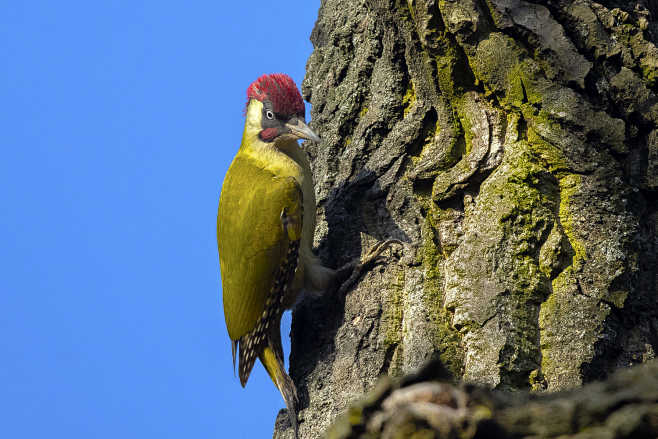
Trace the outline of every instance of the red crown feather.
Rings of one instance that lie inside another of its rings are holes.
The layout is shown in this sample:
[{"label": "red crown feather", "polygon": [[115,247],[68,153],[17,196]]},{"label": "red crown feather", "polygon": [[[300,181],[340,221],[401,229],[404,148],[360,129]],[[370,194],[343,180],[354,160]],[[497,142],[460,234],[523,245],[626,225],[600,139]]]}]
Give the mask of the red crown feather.
[{"label": "red crown feather", "polygon": [[305,109],[304,103],[300,93],[295,83],[291,77],[285,74],[279,73],[275,74],[266,74],[261,76],[248,87],[247,92],[247,106],[251,99],[256,99],[262,102],[267,99],[272,103],[274,112],[283,115],[305,115]]}]

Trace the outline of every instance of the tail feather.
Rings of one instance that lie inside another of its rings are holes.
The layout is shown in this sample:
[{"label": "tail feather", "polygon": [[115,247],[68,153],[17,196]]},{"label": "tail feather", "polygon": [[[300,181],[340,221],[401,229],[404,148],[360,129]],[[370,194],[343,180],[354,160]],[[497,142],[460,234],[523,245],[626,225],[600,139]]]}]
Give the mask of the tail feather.
[{"label": "tail feather", "polygon": [[234,377],[235,375],[236,357],[236,353],[238,342],[237,340],[231,340],[232,359],[233,361]]},{"label": "tail feather", "polygon": [[279,390],[285,402],[291,424],[294,430],[294,434],[297,439],[298,436],[298,425],[297,418],[298,400],[297,391],[294,383],[285,371],[284,364],[281,356],[277,354],[275,349],[269,343],[262,352],[260,356],[261,361],[273,381]]}]

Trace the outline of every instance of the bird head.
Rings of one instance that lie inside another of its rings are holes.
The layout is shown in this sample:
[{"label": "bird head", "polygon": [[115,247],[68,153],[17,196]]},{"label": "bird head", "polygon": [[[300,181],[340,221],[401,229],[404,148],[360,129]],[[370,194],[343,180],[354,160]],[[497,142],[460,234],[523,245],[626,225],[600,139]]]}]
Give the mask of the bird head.
[{"label": "bird head", "polygon": [[305,122],[305,107],[300,93],[292,78],[285,74],[268,74],[260,77],[247,88],[247,123],[252,125],[253,129],[257,130],[259,139],[264,142],[274,142],[303,139],[319,142],[320,138],[311,130]]}]

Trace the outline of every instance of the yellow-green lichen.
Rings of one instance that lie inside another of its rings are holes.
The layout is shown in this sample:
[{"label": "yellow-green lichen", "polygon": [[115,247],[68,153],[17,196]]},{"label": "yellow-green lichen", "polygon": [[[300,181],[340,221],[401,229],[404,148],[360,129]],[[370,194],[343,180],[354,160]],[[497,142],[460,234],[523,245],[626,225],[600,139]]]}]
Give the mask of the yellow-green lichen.
[{"label": "yellow-green lichen", "polygon": [[461,346],[461,336],[451,323],[452,317],[449,311],[444,307],[443,288],[443,274],[440,267],[444,257],[434,239],[436,226],[432,221],[430,212],[427,216],[422,232],[422,263],[425,270],[424,288],[427,308],[431,310],[430,317],[435,329],[433,343],[437,350],[442,364],[456,377],[460,377],[463,372],[463,350]]},{"label": "yellow-green lichen", "polygon": [[642,73],[642,75],[645,80],[648,87],[653,89],[658,82],[658,60],[654,57],[646,57],[641,60],[640,66]]},{"label": "yellow-green lichen", "polygon": [[581,184],[581,176],[576,174],[569,174],[559,180],[560,192],[559,218],[563,229],[574,251],[572,265],[575,269],[579,269],[584,261],[587,257],[585,244],[576,236],[574,220],[574,214],[571,208],[571,199],[578,191]]},{"label": "yellow-green lichen", "polygon": [[552,320],[559,305],[559,300],[555,294],[551,294],[540,306],[539,318],[540,338],[540,350],[542,354],[541,361],[541,370],[545,373],[550,375],[555,370],[554,363],[551,358],[551,344],[548,342],[547,331],[552,325]]},{"label": "yellow-green lichen", "polygon": [[413,0],[407,0],[407,7],[412,20],[413,20],[415,24],[415,20],[416,22],[415,12],[413,8]]},{"label": "yellow-green lichen", "polygon": [[536,105],[541,105],[543,101],[543,86],[546,86],[539,73],[538,67],[534,61],[528,58],[518,59],[519,63],[509,70],[506,78],[508,84],[506,90],[507,102],[515,107],[520,108],[525,104]]},{"label": "yellow-green lichen", "polygon": [[472,151],[473,127],[469,114],[464,110],[463,105],[463,101],[460,101],[456,106],[457,111],[456,111],[459,122],[462,128],[461,132],[464,137],[464,148],[463,155],[466,156]]},{"label": "yellow-green lichen", "polygon": [[416,95],[414,83],[410,80],[409,86],[406,91],[402,101],[403,105],[403,116],[406,117],[416,100]]},{"label": "yellow-green lichen", "polygon": [[489,37],[478,44],[475,55],[469,58],[470,64],[476,77],[484,82],[494,92],[502,95],[507,93],[508,84],[515,82],[513,79],[519,76],[521,72],[520,67],[521,61],[524,57],[523,51],[513,39],[500,33],[492,32]]},{"label": "yellow-green lichen", "polygon": [[389,299],[385,305],[384,312],[382,319],[382,323],[384,330],[384,345],[387,347],[401,343],[402,333],[403,305],[404,303],[404,290],[405,276],[404,271],[401,270],[392,284],[388,294]]},{"label": "yellow-green lichen", "polygon": [[539,321],[542,359],[541,364],[542,371],[549,377],[554,377],[561,370],[561,365],[556,363],[549,340],[553,337],[551,328],[562,319],[570,318],[563,308],[564,297],[570,297],[573,291],[576,273],[582,266],[587,257],[585,243],[576,236],[576,226],[574,222],[574,214],[572,206],[572,198],[579,190],[582,180],[580,175],[574,174],[566,174],[559,179],[560,199],[558,216],[561,228],[566,236],[573,251],[571,263],[552,280],[552,294],[540,305]]},{"label": "yellow-green lichen", "polygon": [[[545,168],[558,178],[567,175],[569,168],[562,152],[554,145],[546,141],[538,135],[533,127],[529,126],[527,131],[528,141],[534,154],[541,158]],[[534,124],[540,123],[547,124],[546,129],[560,129],[556,126],[556,123],[546,119],[535,120]]]},{"label": "yellow-green lichen", "polygon": [[530,386],[533,391],[541,391],[546,389],[546,380],[541,370],[542,369],[533,369],[529,375],[529,382]]},{"label": "yellow-green lichen", "polygon": [[447,36],[443,35],[441,38],[443,43],[444,55],[435,57],[434,59],[436,66],[436,75],[439,86],[442,92],[449,96],[455,96],[456,93],[455,86],[458,85],[461,79],[457,73],[459,71],[458,60],[459,54],[454,44],[449,40]]}]

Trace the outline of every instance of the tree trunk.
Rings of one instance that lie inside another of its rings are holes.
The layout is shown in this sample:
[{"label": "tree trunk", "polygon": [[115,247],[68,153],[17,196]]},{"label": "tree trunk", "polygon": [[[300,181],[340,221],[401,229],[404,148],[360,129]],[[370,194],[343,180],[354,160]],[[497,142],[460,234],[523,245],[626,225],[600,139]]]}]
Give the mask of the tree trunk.
[{"label": "tree trunk", "polygon": [[435,439],[517,439],[521,438],[590,439],[655,439],[658,435],[658,362],[652,361],[647,364],[619,371],[605,382],[587,385],[574,391],[541,394],[525,392],[508,393],[470,385],[452,385],[435,381],[440,365],[430,363],[417,374],[408,375],[402,380],[381,380],[366,398],[355,404],[336,420],[327,433],[328,439],[355,439],[359,438],[406,439],[412,438]]},{"label": "tree trunk", "polygon": [[[435,356],[447,368],[452,379],[504,390],[562,391],[606,376],[617,368],[652,359],[658,346],[657,260],[658,186],[658,50],[656,46],[658,1],[548,1],[541,4],[517,0],[324,0],[311,38],[315,49],[309,60],[302,92],[312,104],[313,126],[324,142],[304,145],[312,159],[318,205],[316,239],[319,254],[328,265],[338,267],[368,250],[375,242],[396,237],[408,244],[370,272],[344,297],[329,294],[303,302],[293,313],[291,371],[301,399],[300,437],[319,438],[338,414],[372,387],[380,374],[398,376],[411,372]],[[280,421],[274,436],[292,437]]]}]

